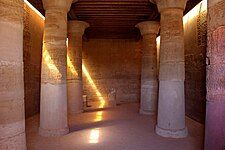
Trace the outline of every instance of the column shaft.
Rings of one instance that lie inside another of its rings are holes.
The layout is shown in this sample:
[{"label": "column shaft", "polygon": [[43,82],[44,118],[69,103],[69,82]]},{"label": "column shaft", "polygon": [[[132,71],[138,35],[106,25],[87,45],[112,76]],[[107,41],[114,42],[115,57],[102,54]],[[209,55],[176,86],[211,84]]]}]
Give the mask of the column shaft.
[{"label": "column shaft", "polygon": [[0,150],[11,149],[26,150],[25,125],[24,100],[24,91],[23,68],[23,0],[0,0]]},{"label": "column shaft", "polygon": [[68,97],[68,106],[69,114],[74,114],[79,113],[83,111],[83,96],[82,73],[82,37],[86,28],[89,27],[89,24],[85,22],[81,21],[73,20],[75,21],[69,21],[68,24],[68,53],[67,72],[67,85],[68,89],[67,93]]},{"label": "column shaft", "polygon": [[184,87],[185,72],[184,59],[184,42],[183,21],[182,22],[183,15],[183,9],[168,8],[161,11],[161,29],[160,56],[159,89],[158,119],[157,120],[156,133],[162,136],[167,137],[172,137],[176,138],[183,137],[187,136],[187,130],[185,126],[185,110]]},{"label": "column shaft", "polygon": [[145,114],[155,114],[156,108],[157,108],[158,88],[157,69],[157,57],[156,38],[156,34],[145,34],[147,35],[143,35],[142,44],[143,49],[142,60],[142,66],[141,85],[141,104],[140,113]]},{"label": "column shaft", "polygon": [[68,33],[68,57],[72,66],[68,65],[67,70],[67,77],[68,97],[68,110],[69,114],[74,114],[79,113],[83,111],[83,100],[82,96],[83,94],[82,75],[82,35],[78,35],[70,33],[69,35]]},{"label": "column shaft", "polygon": [[207,94],[206,117],[206,121],[205,126],[206,124],[205,135],[205,150],[220,150],[225,149],[225,129],[224,131],[225,123],[225,83],[224,85],[225,77],[225,20],[225,0],[208,0],[208,38],[207,55],[208,59],[207,70]]},{"label": "column shaft", "polygon": [[54,136],[61,135],[65,134],[69,132],[67,121],[67,88],[66,81],[67,69],[66,65],[67,55],[66,41],[67,33],[67,11],[58,8],[51,8],[46,10],[45,17],[45,24],[44,33],[42,66],[41,83],[41,93],[40,124],[39,133],[43,136]]}]

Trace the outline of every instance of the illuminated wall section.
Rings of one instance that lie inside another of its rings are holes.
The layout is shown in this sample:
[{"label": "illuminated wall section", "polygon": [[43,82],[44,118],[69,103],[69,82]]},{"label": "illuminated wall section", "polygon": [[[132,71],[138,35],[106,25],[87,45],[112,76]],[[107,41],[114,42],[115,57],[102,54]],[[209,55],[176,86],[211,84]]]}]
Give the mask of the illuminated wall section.
[{"label": "illuminated wall section", "polygon": [[[102,96],[106,101],[111,91],[116,91],[116,103],[138,102],[140,98],[140,92],[141,60],[141,54],[142,56],[141,44],[133,39],[91,39],[83,42],[83,63],[86,67],[91,77]],[[84,85],[84,91],[90,101],[97,101],[101,96],[98,97],[88,82],[85,77],[83,81]]]},{"label": "illuminated wall section", "polygon": [[82,71],[87,79],[92,88],[95,92],[97,96],[100,101],[100,103],[98,107],[100,108],[104,108],[106,102],[103,97],[101,93],[99,91],[91,77],[85,65],[83,63],[82,65]]},{"label": "illuminated wall section", "polygon": [[43,61],[45,62],[43,67],[47,66],[49,74],[51,75],[53,79],[55,79],[60,80],[62,76],[62,75],[57,68],[48,52],[48,51],[43,45],[43,55],[42,53]]},{"label": "illuminated wall section", "polygon": [[[99,104],[98,108],[104,108],[106,103],[106,102],[103,97],[101,93],[99,91],[93,80],[90,75],[84,63],[82,63],[82,72],[87,79],[88,82],[92,88],[92,89],[95,93],[98,98],[100,103]],[[78,75],[75,68],[72,63],[68,55],[67,56],[67,64],[70,70],[73,74],[75,76],[77,76]],[[68,48],[68,37],[66,42],[67,46]]]},{"label": "illuminated wall section", "polygon": [[184,25],[185,26],[191,23],[191,20],[195,19],[197,17],[203,13],[205,11],[207,11],[207,0],[204,0],[202,1],[198,4],[183,17],[183,21]]},{"label": "illuminated wall section", "polygon": [[[206,71],[205,60],[206,56],[207,38],[207,0],[203,0],[190,11],[183,17],[184,30],[185,52],[185,95],[186,111],[186,115],[204,124],[205,113],[206,95],[206,88],[205,90],[206,84]],[[160,36],[157,39],[157,48],[159,53],[160,47]]]},{"label": "illuminated wall section", "polygon": [[[35,8],[31,5],[25,0],[24,3],[24,20],[23,41],[23,51],[24,73],[24,92],[25,98],[24,96],[25,104],[25,110],[26,118],[30,117],[38,113],[39,112],[40,98],[40,91],[41,69],[42,49],[43,33],[44,25],[44,21],[42,15],[39,14]],[[46,55],[48,54],[43,54]]]},{"label": "illuminated wall section", "polygon": [[32,12],[33,11],[43,20],[45,20],[45,17],[34,7],[26,0],[24,0],[25,5],[27,5],[31,10],[32,8]]}]

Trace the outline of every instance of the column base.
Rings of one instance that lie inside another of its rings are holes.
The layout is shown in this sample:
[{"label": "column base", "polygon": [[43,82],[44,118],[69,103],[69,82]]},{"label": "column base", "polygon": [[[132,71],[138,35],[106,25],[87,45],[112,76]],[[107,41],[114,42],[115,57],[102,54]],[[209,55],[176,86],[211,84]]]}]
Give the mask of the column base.
[{"label": "column base", "polygon": [[154,111],[149,111],[151,110],[148,111],[140,109],[139,112],[140,114],[145,115],[155,115],[157,113]]},{"label": "column base", "polygon": [[39,135],[46,137],[56,136],[60,136],[65,135],[69,133],[69,128],[68,127],[64,129],[55,129],[57,130],[44,129],[40,127],[39,128]]},{"label": "column base", "polygon": [[187,137],[188,133],[187,127],[183,128],[185,129],[177,130],[174,131],[172,130],[163,129],[159,127],[158,128],[157,124],[155,130],[158,135],[163,137],[170,138],[183,138]]}]

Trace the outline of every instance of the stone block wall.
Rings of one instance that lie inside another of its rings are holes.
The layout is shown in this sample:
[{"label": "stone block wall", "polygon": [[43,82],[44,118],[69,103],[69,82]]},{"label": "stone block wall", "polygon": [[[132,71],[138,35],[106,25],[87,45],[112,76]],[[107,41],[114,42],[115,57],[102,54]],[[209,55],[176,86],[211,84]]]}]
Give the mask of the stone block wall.
[{"label": "stone block wall", "polygon": [[[107,99],[109,93],[111,89],[116,89],[116,98],[118,102],[124,102],[139,101],[140,97],[140,88],[141,66],[141,53],[142,55],[141,47],[141,43],[134,40],[124,39],[91,39],[83,43],[83,62],[87,69],[99,92],[100,92],[104,99]],[[89,83],[83,72],[83,78],[84,94],[86,94],[88,99],[93,101],[100,100],[96,93],[96,90],[93,90],[93,86]]]},{"label": "stone block wall", "polygon": [[[116,89],[117,102],[123,102],[140,101],[141,58],[142,54],[141,42],[129,39],[91,39],[83,42],[83,63],[88,70],[89,74],[98,90],[105,100],[106,100],[111,89]],[[200,122],[204,123],[205,113],[206,93],[205,84],[206,70],[205,72],[206,46],[206,10],[203,5],[199,5],[196,11],[187,17],[186,17],[184,26],[185,34],[185,67],[186,71],[185,76],[185,88],[186,110],[186,114],[190,117]],[[43,31],[44,25],[44,20],[25,4],[24,7],[25,11],[24,16],[24,65],[25,99],[25,109],[26,117],[30,117],[39,112],[40,93],[41,56]],[[86,94],[88,99],[94,101],[99,100],[99,96],[97,95],[96,91],[87,79],[83,72],[83,80],[84,94]]]},{"label": "stone block wall", "polygon": [[185,49],[185,89],[186,109],[186,115],[199,122],[204,123],[205,116],[206,94],[206,58],[207,36],[207,19],[206,0],[204,0],[201,5],[196,6],[196,9],[189,13],[189,15],[185,16],[184,21]]},{"label": "stone block wall", "polygon": [[40,83],[41,75],[40,77],[41,69],[41,62],[42,42],[43,36],[44,20],[32,10],[29,6],[25,4],[24,7],[24,33],[23,48],[24,54],[23,52],[24,70],[24,85],[25,89],[24,93],[25,97],[25,112],[26,118],[34,115],[39,112],[40,94]]}]

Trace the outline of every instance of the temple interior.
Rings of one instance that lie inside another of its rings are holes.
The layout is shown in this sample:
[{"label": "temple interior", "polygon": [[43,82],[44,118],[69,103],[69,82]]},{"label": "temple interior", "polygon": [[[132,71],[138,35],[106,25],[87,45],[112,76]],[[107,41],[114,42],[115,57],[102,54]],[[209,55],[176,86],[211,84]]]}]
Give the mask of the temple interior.
[{"label": "temple interior", "polygon": [[0,0],[0,150],[204,150],[225,150],[225,11],[225,0],[102,0]]}]

